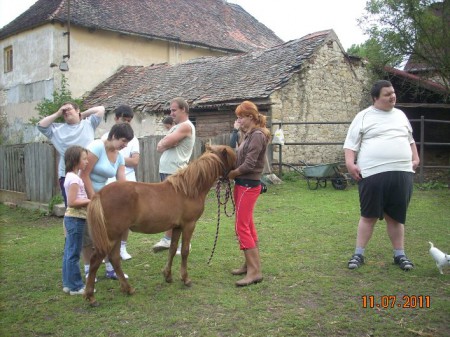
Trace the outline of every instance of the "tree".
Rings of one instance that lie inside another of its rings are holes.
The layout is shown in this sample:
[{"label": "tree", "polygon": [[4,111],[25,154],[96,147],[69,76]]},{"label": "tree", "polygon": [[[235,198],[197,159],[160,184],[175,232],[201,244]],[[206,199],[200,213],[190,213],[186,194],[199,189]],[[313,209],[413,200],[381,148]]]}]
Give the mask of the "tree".
[{"label": "tree", "polygon": [[385,65],[397,67],[408,58],[418,64],[426,65],[428,70],[432,70],[433,76],[437,76],[442,84],[450,90],[450,1],[422,0],[367,0],[365,9],[366,13],[358,21],[359,25],[370,38],[364,45],[352,46],[349,50],[363,57],[367,57],[374,70],[380,70]]},{"label": "tree", "polygon": [[[82,111],[82,99],[76,99],[72,98],[72,94],[68,87],[67,78],[62,74],[61,83],[61,89],[53,92],[53,99],[45,99],[41,102],[37,104],[35,108],[38,112],[38,117],[33,117],[29,119],[29,122],[33,124],[37,124],[41,119],[54,113],[66,102],[73,102],[79,105],[79,106]],[[60,117],[55,121],[64,123],[63,117]]]},{"label": "tree", "polygon": [[356,45],[352,45],[346,52],[351,55],[356,55],[364,59],[368,60],[367,66],[371,73],[373,78],[371,82],[383,77],[384,71],[384,67],[387,65],[393,66],[402,63],[403,57],[398,55],[394,55],[386,54],[383,49],[382,45],[379,44],[378,41],[373,38],[369,38],[366,42]]}]

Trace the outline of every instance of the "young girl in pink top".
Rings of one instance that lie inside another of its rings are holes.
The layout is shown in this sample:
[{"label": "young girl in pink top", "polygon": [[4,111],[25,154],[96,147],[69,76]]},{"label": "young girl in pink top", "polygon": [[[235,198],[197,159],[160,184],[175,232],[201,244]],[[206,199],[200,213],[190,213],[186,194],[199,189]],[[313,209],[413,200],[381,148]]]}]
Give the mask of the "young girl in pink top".
[{"label": "young girl in pink top", "polygon": [[67,233],[65,243],[62,269],[63,287],[63,291],[72,295],[76,295],[83,294],[85,286],[81,277],[79,261],[82,248],[83,232],[86,225],[86,214],[87,206],[90,201],[87,196],[83,181],[78,175],[80,171],[85,169],[88,162],[87,157],[88,153],[85,148],[78,146],[71,146],[66,151],[64,156],[66,173],[64,187],[67,198],[67,207],[64,218],[64,225]]}]

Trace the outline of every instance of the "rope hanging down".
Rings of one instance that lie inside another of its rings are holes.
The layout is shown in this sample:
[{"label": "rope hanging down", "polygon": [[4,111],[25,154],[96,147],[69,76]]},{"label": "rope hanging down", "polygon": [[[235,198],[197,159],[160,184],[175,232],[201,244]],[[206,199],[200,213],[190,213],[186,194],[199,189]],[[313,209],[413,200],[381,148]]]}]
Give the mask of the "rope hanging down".
[{"label": "rope hanging down", "polygon": [[[216,186],[216,195],[218,204],[217,221],[217,225],[216,232],[213,249],[207,263],[209,265],[211,261],[214,254],[218,238],[220,221],[221,206],[223,206],[225,215],[229,218],[235,214],[235,205],[231,188],[231,183],[229,179],[218,179]],[[233,210],[231,214],[228,214],[227,208],[227,204],[229,199],[231,199]],[[226,184],[225,192],[223,196],[222,194],[221,188],[222,184]]]}]

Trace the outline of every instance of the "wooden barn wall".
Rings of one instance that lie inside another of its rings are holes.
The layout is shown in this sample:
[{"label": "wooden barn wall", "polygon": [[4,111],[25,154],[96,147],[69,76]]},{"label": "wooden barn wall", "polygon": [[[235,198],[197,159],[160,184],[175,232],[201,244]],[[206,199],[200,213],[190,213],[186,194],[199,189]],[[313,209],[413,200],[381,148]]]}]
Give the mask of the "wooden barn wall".
[{"label": "wooden barn wall", "polygon": [[233,127],[234,122],[236,118],[234,112],[230,111],[223,111],[219,112],[190,112],[190,119],[195,120],[196,132],[197,137],[206,139],[212,137],[222,134],[226,133],[230,133]]},{"label": "wooden barn wall", "polygon": [[[207,112],[189,112],[190,119],[194,121],[196,128],[196,133],[198,138],[206,139],[220,135],[230,133],[233,127],[236,117],[234,110],[223,111]],[[261,113],[267,117],[267,123],[269,124],[270,120],[270,116],[267,111],[261,110]]]}]

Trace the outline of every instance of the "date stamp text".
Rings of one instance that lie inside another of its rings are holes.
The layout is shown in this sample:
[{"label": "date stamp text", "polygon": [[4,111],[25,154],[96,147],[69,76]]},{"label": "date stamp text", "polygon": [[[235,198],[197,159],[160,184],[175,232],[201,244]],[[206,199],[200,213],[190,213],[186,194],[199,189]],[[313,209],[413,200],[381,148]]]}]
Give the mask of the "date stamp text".
[{"label": "date stamp text", "polygon": [[403,308],[407,309],[424,308],[431,308],[431,297],[428,295],[404,295],[400,296],[394,295],[364,295],[361,296],[362,302],[362,308],[380,308],[384,309],[393,308]]}]

